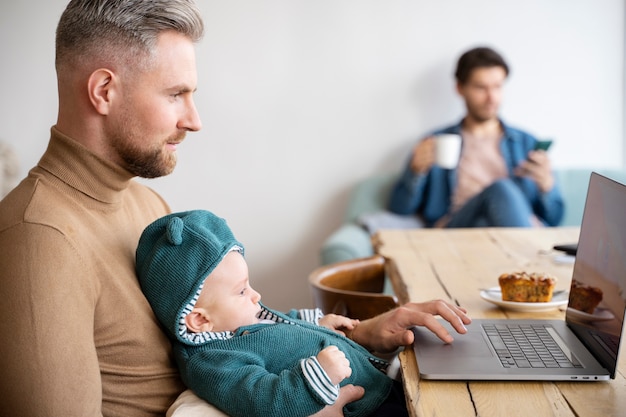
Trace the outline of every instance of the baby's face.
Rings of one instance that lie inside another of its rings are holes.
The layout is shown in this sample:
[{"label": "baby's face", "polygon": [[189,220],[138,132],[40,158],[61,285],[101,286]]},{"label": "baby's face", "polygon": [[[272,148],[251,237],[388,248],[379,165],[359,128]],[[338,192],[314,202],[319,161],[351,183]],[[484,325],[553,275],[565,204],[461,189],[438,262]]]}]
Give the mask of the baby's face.
[{"label": "baby's face", "polygon": [[249,286],[248,268],[244,258],[239,252],[233,251],[228,253],[206,279],[196,307],[204,307],[207,311],[213,327],[211,331],[217,332],[224,331],[233,331],[242,326],[258,323],[257,314],[261,311],[260,303],[261,295]]}]

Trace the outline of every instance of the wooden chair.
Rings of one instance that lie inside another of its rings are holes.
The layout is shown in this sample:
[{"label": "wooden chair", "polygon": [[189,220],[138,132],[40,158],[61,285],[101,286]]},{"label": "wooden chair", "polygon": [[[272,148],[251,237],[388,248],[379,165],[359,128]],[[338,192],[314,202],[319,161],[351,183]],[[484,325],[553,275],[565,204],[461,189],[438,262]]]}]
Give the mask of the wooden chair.
[{"label": "wooden chair", "polygon": [[309,283],[312,289],[313,296],[316,307],[320,308],[325,314],[334,313],[361,320],[369,318],[394,308],[399,305],[396,297],[388,294],[383,294],[385,275],[385,258],[379,255],[343,261],[319,267],[309,275]]}]

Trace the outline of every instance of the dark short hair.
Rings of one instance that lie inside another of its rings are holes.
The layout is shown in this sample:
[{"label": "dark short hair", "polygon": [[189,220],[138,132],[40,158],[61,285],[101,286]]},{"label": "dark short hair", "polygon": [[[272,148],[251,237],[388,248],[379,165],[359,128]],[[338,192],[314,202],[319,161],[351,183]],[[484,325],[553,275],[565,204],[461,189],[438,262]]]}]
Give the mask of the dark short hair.
[{"label": "dark short hair", "polygon": [[487,47],[478,47],[473,49],[469,50],[462,54],[458,61],[455,73],[455,77],[460,84],[465,84],[470,77],[472,71],[477,68],[494,67],[502,67],[508,77],[509,72],[509,67],[501,55],[492,49]]}]

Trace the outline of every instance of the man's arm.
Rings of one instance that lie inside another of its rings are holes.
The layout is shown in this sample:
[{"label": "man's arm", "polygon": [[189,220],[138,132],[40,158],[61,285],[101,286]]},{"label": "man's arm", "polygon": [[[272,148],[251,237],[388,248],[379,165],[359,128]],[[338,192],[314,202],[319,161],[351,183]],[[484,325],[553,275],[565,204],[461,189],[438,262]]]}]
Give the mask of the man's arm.
[{"label": "man's arm", "polygon": [[388,208],[391,212],[402,215],[410,215],[415,214],[422,203],[426,180],[426,176],[434,162],[434,138],[430,137],[419,141],[414,148],[402,174],[392,189],[388,206]]},{"label": "man's arm", "polygon": [[0,415],[23,416],[45,415],[82,416],[101,416],[102,391],[99,366],[95,348],[93,328],[96,297],[95,290],[89,280],[84,279],[89,273],[74,250],[57,231],[39,225],[19,225],[0,233],[0,292],[3,298],[0,308],[0,330],[3,335],[0,345],[0,367],[2,374],[0,381]]},{"label": "man's arm", "polygon": [[392,188],[388,204],[388,208],[391,212],[402,215],[412,215],[416,213],[422,202],[426,176],[413,173],[408,165]]},{"label": "man's arm", "polygon": [[564,204],[562,196],[551,167],[549,156],[545,151],[540,150],[538,151],[529,151],[527,160],[523,160],[515,169],[516,174],[531,179],[536,185],[538,189],[538,194],[536,199],[533,203],[533,209],[536,215],[540,217],[550,226],[557,226],[562,220],[564,213]]}]

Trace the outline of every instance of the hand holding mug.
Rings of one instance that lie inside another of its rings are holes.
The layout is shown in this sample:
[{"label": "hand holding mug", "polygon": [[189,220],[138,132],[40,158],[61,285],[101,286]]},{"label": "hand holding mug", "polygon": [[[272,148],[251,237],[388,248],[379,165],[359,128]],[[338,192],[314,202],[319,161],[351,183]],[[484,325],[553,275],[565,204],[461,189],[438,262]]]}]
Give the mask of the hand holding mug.
[{"label": "hand holding mug", "polygon": [[415,173],[420,174],[427,171],[435,164],[445,169],[451,169],[456,168],[460,157],[462,139],[460,135],[456,134],[437,134],[439,135],[429,137],[423,140],[416,145],[413,151],[413,157],[411,163],[411,168]]}]

